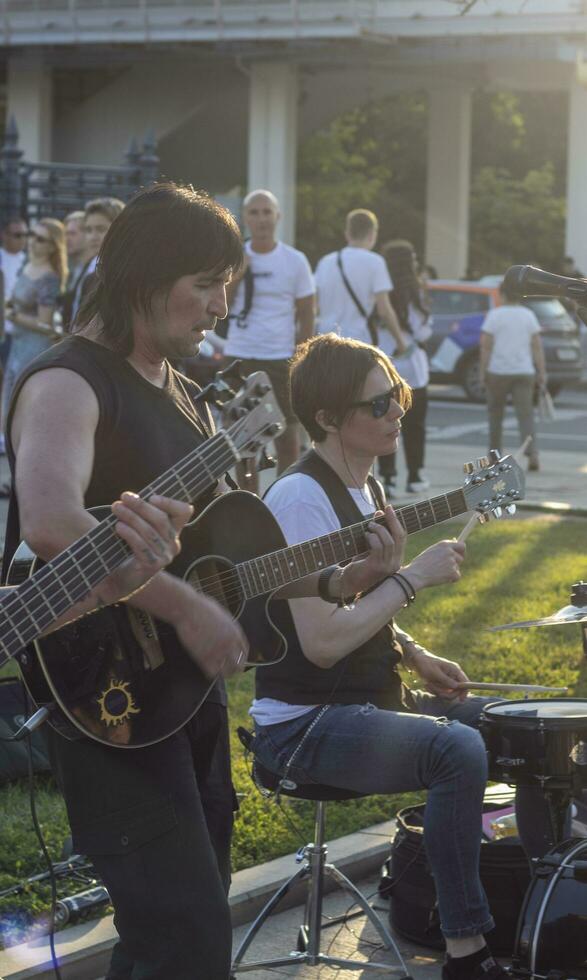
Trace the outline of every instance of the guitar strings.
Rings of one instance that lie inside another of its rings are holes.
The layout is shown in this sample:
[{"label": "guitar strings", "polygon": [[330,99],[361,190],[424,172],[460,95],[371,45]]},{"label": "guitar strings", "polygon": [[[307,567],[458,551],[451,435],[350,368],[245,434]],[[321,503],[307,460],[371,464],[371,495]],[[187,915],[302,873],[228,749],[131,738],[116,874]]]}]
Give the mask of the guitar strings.
[{"label": "guitar strings", "polygon": [[[271,587],[263,588],[246,595],[249,583],[243,579],[250,578],[243,567],[258,561],[269,562],[277,556],[302,548],[310,549],[313,542],[339,535],[337,530],[321,537],[291,545],[270,553],[236,564],[231,568],[215,572],[204,578],[199,578],[196,588],[220,602],[238,601],[244,596],[249,599],[268,594],[339,561],[364,558],[369,554],[368,550],[348,556],[345,552],[338,558],[334,554],[334,560],[330,563],[324,555],[324,564],[308,572],[307,569],[284,582],[279,582]],[[408,534],[424,529],[416,510],[417,504],[400,508],[395,512]],[[365,534],[372,520],[382,525],[386,519],[382,515],[338,530],[353,535],[355,531]],[[424,526],[433,526],[458,515],[452,513],[447,501],[447,495],[440,495],[428,501],[431,506],[442,501],[448,509],[448,513],[439,519],[435,517],[433,523]],[[270,566],[270,571],[278,575],[282,575],[282,570],[276,558],[276,566]],[[258,590],[254,579],[255,573],[251,570],[250,577],[253,584],[253,590]],[[416,518],[412,521],[406,521],[413,513]],[[313,560],[315,556],[311,551],[308,556]],[[339,549],[345,545],[339,541]],[[301,557],[305,564],[303,551]],[[259,579],[261,573],[256,573]]]},{"label": "guitar strings", "polygon": [[[215,598],[220,601],[228,602],[241,598],[243,590],[240,581],[237,586],[230,589],[223,588],[224,583],[234,583],[235,574],[238,578],[238,572],[231,569],[224,572],[218,572],[201,581],[200,586],[200,591]],[[121,551],[121,561],[124,561],[128,553],[123,541],[118,540],[113,540],[111,547],[104,553],[108,559],[117,551]],[[414,511],[417,505],[409,505],[408,507],[402,508],[398,511],[398,515],[403,519],[404,515],[407,517],[409,512]],[[110,524],[108,531],[112,530],[115,519],[113,514],[108,519],[99,526],[104,532],[107,529],[103,525]],[[364,531],[368,525],[369,521],[355,525],[349,529],[344,529],[349,531],[360,529]],[[67,597],[63,597],[63,608],[66,609],[70,601]],[[419,519],[416,510],[417,524],[416,531],[421,525],[421,520]],[[446,497],[442,496],[434,500],[444,500],[446,505]],[[265,594],[265,590],[261,590],[255,594],[260,595]],[[296,577],[299,578],[305,577],[303,573]],[[277,589],[283,586],[279,584],[274,587]],[[270,558],[271,554],[263,557]],[[274,589],[270,589],[266,592],[274,591]],[[187,466],[183,464],[184,470]],[[56,614],[59,615],[61,610]],[[408,531],[411,529],[406,527]],[[252,594],[249,598],[253,598]]]},{"label": "guitar strings", "polygon": [[[7,616],[23,603],[27,605],[22,593],[34,592],[33,598],[39,598],[38,585],[45,578],[51,578],[53,574],[63,570],[63,566],[71,564],[71,553],[75,546],[84,547],[90,544],[97,548],[114,533],[115,516],[112,514],[71,546],[19,586],[17,593],[11,593],[0,603],[0,607]],[[201,475],[189,477],[196,457],[202,454],[202,447],[198,447],[177,466],[170,469],[141,492],[142,497],[155,492],[164,494],[166,490],[174,489],[179,479],[188,499],[198,487]],[[71,605],[87,594],[89,590],[85,583],[83,591],[79,588],[79,576],[75,569],[65,569],[74,573],[75,582],[64,577],[58,585],[59,598],[51,609],[52,615],[45,625],[49,624]],[[218,441],[220,451],[204,452],[207,463],[217,465],[223,457],[223,453],[227,456],[226,465],[234,461],[234,452],[229,455],[224,436],[231,438],[236,443],[241,431],[246,428],[250,420],[248,416],[233,424],[226,433],[223,429],[213,436],[211,442]],[[107,561],[119,552],[120,560],[107,574],[123,563],[130,554],[130,550],[121,539],[116,538],[101,554]],[[239,448],[243,448],[259,439],[274,423],[268,421],[255,432],[249,436]],[[98,557],[87,569],[89,577],[97,570],[103,571],[103,564]],[[19,643],[28,642],[11,623],[10,629]],[[71,586],[72,596],[61,594],[67,591],[67,585]],[[207,478],[203,490],[208,486],[210,474],[206,474]],[[48,602],[50,598],[49,588],[45,594]],[[9,638],[2,643],[7,646],[11,643]],[[32,609],[26,608],[31,616]],[[182,474],[189,478],[182,480]]]}]

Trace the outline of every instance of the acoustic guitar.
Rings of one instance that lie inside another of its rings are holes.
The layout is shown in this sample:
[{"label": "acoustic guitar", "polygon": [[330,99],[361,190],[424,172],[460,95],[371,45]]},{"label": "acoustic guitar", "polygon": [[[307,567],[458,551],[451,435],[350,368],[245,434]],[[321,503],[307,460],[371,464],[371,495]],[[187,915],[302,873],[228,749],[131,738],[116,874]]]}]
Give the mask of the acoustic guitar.
[{"label": "acoustic guitar", "polygon": [[[61,710],[52,712],[51,723],[69,737],[83,733],[108,745],[134,749],[159,741],[177,730],[197,711],[212,684],[178,644],[172,627],[122,603],[80,620],[35,643],[36,655],[28,649],[18,657],[30,695],[39,706],[55,701]],[[181,533],[182,551],[168,569],[219,602],[239,620],[250,642],[249,664],[260,667],[280,660],[287,652],[286,640],[271,619],[271,602],[284,602],[273,595],[285,586],[327,566],[361,556],[368,551],[365,535],[370,520],[288,547],[274,516],[257,496],[237,490],[217,498]],[[461,488],[395,511],[409,535],[475,509],[482,515],[512,505],[524,495],[524,473],[510,455],[469,473]]]}]

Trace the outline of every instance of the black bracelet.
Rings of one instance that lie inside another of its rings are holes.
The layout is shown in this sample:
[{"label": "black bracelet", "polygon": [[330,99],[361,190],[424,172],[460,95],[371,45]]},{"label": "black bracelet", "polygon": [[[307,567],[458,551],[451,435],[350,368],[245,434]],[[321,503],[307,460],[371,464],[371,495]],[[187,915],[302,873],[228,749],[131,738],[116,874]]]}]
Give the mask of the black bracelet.
[{"label": "black bracelet", "polygon": [[333,604],[339,605],[340,601],[339,599],[331,596],[329,592],[329,583],[334,573],[338,570],[340,566],[332,566],[324,569],[321,572],[318,579],[318,594],[323,601]]},{"label": "black bracelet", "polygon": [[416,593],[408,580],[401,573],[397,572],[390,576],[391,579],[395,580],[402,590],[406,598],[406,605],[413,603],[416,597]]}]

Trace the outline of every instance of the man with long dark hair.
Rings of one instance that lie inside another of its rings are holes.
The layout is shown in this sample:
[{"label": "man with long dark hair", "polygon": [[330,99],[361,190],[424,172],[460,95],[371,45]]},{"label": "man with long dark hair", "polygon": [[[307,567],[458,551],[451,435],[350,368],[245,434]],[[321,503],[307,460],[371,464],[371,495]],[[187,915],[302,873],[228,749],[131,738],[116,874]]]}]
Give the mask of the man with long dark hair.
[{"label": "man with long dark hair", "polygon": [[[144,487],[208,438],[212,424],[208,413],[193,401],[199,389],[173,369],[169,360],[195,354],[206,330],[226,314],[225,284],[243,259],[239,230],[228,212],[206,196],[171,184],[160,184],[139,193],[111,225],[100,252],[96,287],[83,309],[78,332],[36,359],[19,379],[8,416],[7,447],[15,482],[7,532],[7,559],[21,536],[42,559],[50,559],[97,523],[85,508],[112,502],[123,489]],[[221,684],[216,684],[194,719],[163,742],[132,751],[115,749],[84,738],[73,742],[49,731],[52,764],[65,796],[76,850],[89,855],[110,891],[120,936],[108,975],[111,980],[194,980],[226,980],[230,967],[231,928],[226,897],[233,798],[230,776],[225,698]],[[133,601],[140,609],[173,625],[180,643],[209,678],[241,669],[247,640],[226,612],[179,579],[160,571]]]}]

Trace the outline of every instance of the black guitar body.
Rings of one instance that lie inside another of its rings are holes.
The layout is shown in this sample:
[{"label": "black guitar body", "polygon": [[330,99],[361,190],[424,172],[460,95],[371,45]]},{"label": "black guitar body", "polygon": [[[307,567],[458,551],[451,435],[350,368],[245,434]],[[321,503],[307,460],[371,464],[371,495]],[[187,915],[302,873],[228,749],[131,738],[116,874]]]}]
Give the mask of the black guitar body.
[{"label": "black guitar body", "polygon": [[[181,727],[197,711],[212,684],[181,647],[170,626],[122,603],[97,612],[35,642],[17,655],[25,682],[34,702],[40,706],[56,701],[61,710],[52,711],[50,722],[58,731],[70,738],[85,734],[107,745],[125,748],[138,748],[160,741]],[[286,643],[269,619],[267,595],[245,602],[234,565],[285,546],[283,535],[271,513],[255,495],[240,491],[217,497],[181,535],[182,550],[168,571],[186,579],[198,590],[216,599],[238,618],[251,644],[249,660],[257,664],[273,662],[285,655]],[[15,585],[34,572],[38,562],[25,545],[21,545],[14,556],[7,581]],[[99,521],[109,514],[108,507],[90,511]]]}]

